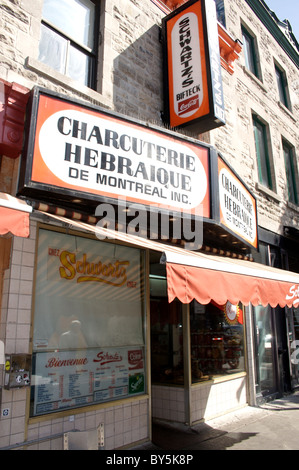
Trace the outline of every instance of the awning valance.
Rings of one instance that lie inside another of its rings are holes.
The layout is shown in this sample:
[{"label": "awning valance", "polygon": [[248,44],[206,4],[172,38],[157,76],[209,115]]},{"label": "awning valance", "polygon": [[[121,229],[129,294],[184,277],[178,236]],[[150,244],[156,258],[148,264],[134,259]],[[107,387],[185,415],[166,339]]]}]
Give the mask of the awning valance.
[{"label": "awning valance", "polygon": [[228,301],[234,304],[241,302],[247,306],[250,302],[254,305],[289,306],[299,307],[299,274],[248,261],[211,255],[200,252],[189,251],[182,248],[129,234],[103,228],[98,225],[93,226],[86,223],[47,213],[43,213],[49,217],[78,229],[91,232],[101,239],[107,238],[117,240],[161,253],[161,262],[166,264],[167,274],[168,296],[169,303],[177,298],[183,303],[189,303],[194,299],[203,304],[207,304],[212,300],[222,306]]},{"label": "awning valance", "polygon": [[275,308],[278,304],[282,307],[299,306],[299,274],[278,269],[252,262],[234,259],[222,258],[199,253],[192,256],[184,255],[174,256],[167,252],[165,258],[167,271],[168,297],[170,302],[176,297],[183,303],[189,303],[194,299],[203,305],[213,301],[222,306],[228,301],[234,304],[240,302],[246,305],[250,303],[254,305],[270,305]]},{"label": "awning valance", "polygon": [[16,236],[25,237],[29,237],[29,214],[33,209],[25,203],[25,202],[5,193],[0,193],[0,235],[4,235],[10,232]]}]

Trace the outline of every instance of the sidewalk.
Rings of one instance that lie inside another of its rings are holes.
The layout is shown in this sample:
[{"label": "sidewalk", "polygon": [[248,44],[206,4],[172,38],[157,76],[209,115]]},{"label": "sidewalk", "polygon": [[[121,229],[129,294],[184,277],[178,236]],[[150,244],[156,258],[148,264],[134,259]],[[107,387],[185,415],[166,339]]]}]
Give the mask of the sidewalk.
[{"label": "sidewalk", "polygon": [[215,419],[190,427],[182,425],[170,425],[159,423],[153,424],[153,437],[151,446],[145,446],[143,450],[191,450],[299,450],[299,390],[292,394],[265,404],[260,407],[252,407],[248,406],[237,411]]}]

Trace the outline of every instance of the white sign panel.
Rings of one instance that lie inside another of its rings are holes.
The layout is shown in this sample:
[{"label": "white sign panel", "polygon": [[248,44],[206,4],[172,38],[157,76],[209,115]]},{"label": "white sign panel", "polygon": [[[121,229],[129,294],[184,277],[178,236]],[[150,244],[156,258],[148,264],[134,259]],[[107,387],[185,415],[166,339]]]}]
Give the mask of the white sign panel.
[{"label": "white sign panel", "polygon": [[177,212],[200,213],[201,206],[208,206],[209,192],[209,149],[192,141],[178,139],[171,135],[106,114],[72,103],[41,94],[39,98],[39,106],[36,119],[31,169],[27,167],[26,178],[31,173],[26,185],[26,190],[33,186],[35,191],[40,187],[44,191],[50,191],[53,198],[61,194],[66,194],[79,198],[102,202],[111,199],[124,200]]},{"label": "white sign panel", "polygon": [[257,229],[256,206],[256,202],[255,200],[247,189],[233,173],[223,161],[218,159],[219,183],[220,217],[220,222],[240,237],[253,246],[257,248]]},{"label": "white sign panel", "polygon": [[33,377],[34,393],[34,415],[39,415],[56,411],[122,398],[136,394],[145,392],[144,355],[143,347],[134,348],[108,348],[40,353],[36,354],[35,373]]}]

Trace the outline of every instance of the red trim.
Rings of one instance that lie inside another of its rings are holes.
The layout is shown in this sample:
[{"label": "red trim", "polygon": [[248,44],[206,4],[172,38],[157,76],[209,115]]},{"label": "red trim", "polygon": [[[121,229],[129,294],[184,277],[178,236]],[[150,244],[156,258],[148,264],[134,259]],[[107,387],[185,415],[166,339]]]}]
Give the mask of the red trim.
[{"label": "red trim", "polygon": [[187,2],[189,0],[152,0],[152,2],[156,4],[160,9],[166,13],[168,13],[170,12]]},{"label": "red trim", "polygon": [[16,83],[10,83],[0,79],[0,154],[4,155],[11,158],[17,158],[20,154],[22,149],[23,143],[24,126],[26,107],[29,98],[30,90]]},{"label": "red trim", "polygon": [[242,44],[237,40],[232,39],[223,26],[219,22],[218,25],[219,42],[221,62],[222,67],[231,74],[235,73],[234,72],[234,61],[239,58],[239,55],[242,50]]}]

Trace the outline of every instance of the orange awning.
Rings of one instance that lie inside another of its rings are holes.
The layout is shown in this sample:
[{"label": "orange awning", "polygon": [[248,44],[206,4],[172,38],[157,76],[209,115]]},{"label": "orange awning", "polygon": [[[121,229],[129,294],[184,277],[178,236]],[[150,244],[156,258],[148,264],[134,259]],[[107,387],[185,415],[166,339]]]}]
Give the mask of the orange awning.
[{"label": "orange awning", "polygon": [[254,305],[289,306],[299,307],[299,274],[248,261],[206,254],[201,252],[188,251],[182,248],[148,239],[143,237],[103,228],[98,225],[93,226],[87,223],[40,211],[35,211],[56,221],[93,234],[101,239],[107,237],[111,240],[118,240],[142,248],[156,251],[161,253],[161,263],[166,263],[167,273],[168,299],[171,303],[176,297],[183,303],[190,303],[194,298],[203,305],[213,301],[220,305],[224,305],[228,301],[235,305],[240,302],[247,306],[250,302]]},{"label": "orange awning", "polygon": [[239,302],[245,305],[251,304],[255,305],[287,306],[299,306],[299,274],[247,261],[206,255],[201,253],[175,255],[171,253],[166,254],[165,259],[167,271],[168,297],[170,302],[177,298],[183,303],[189,303],[194,299],[203,305],[213,301],[222,306],[228,301],[235,305]]},{"label": "orange awning", "polygon": [[4,235],[8,233],[12,233],[14,235],[22,237],[29,237],[29,214],[33,209],[25,203],[25,202],[5,193],[0,193],[0,235]]}]

